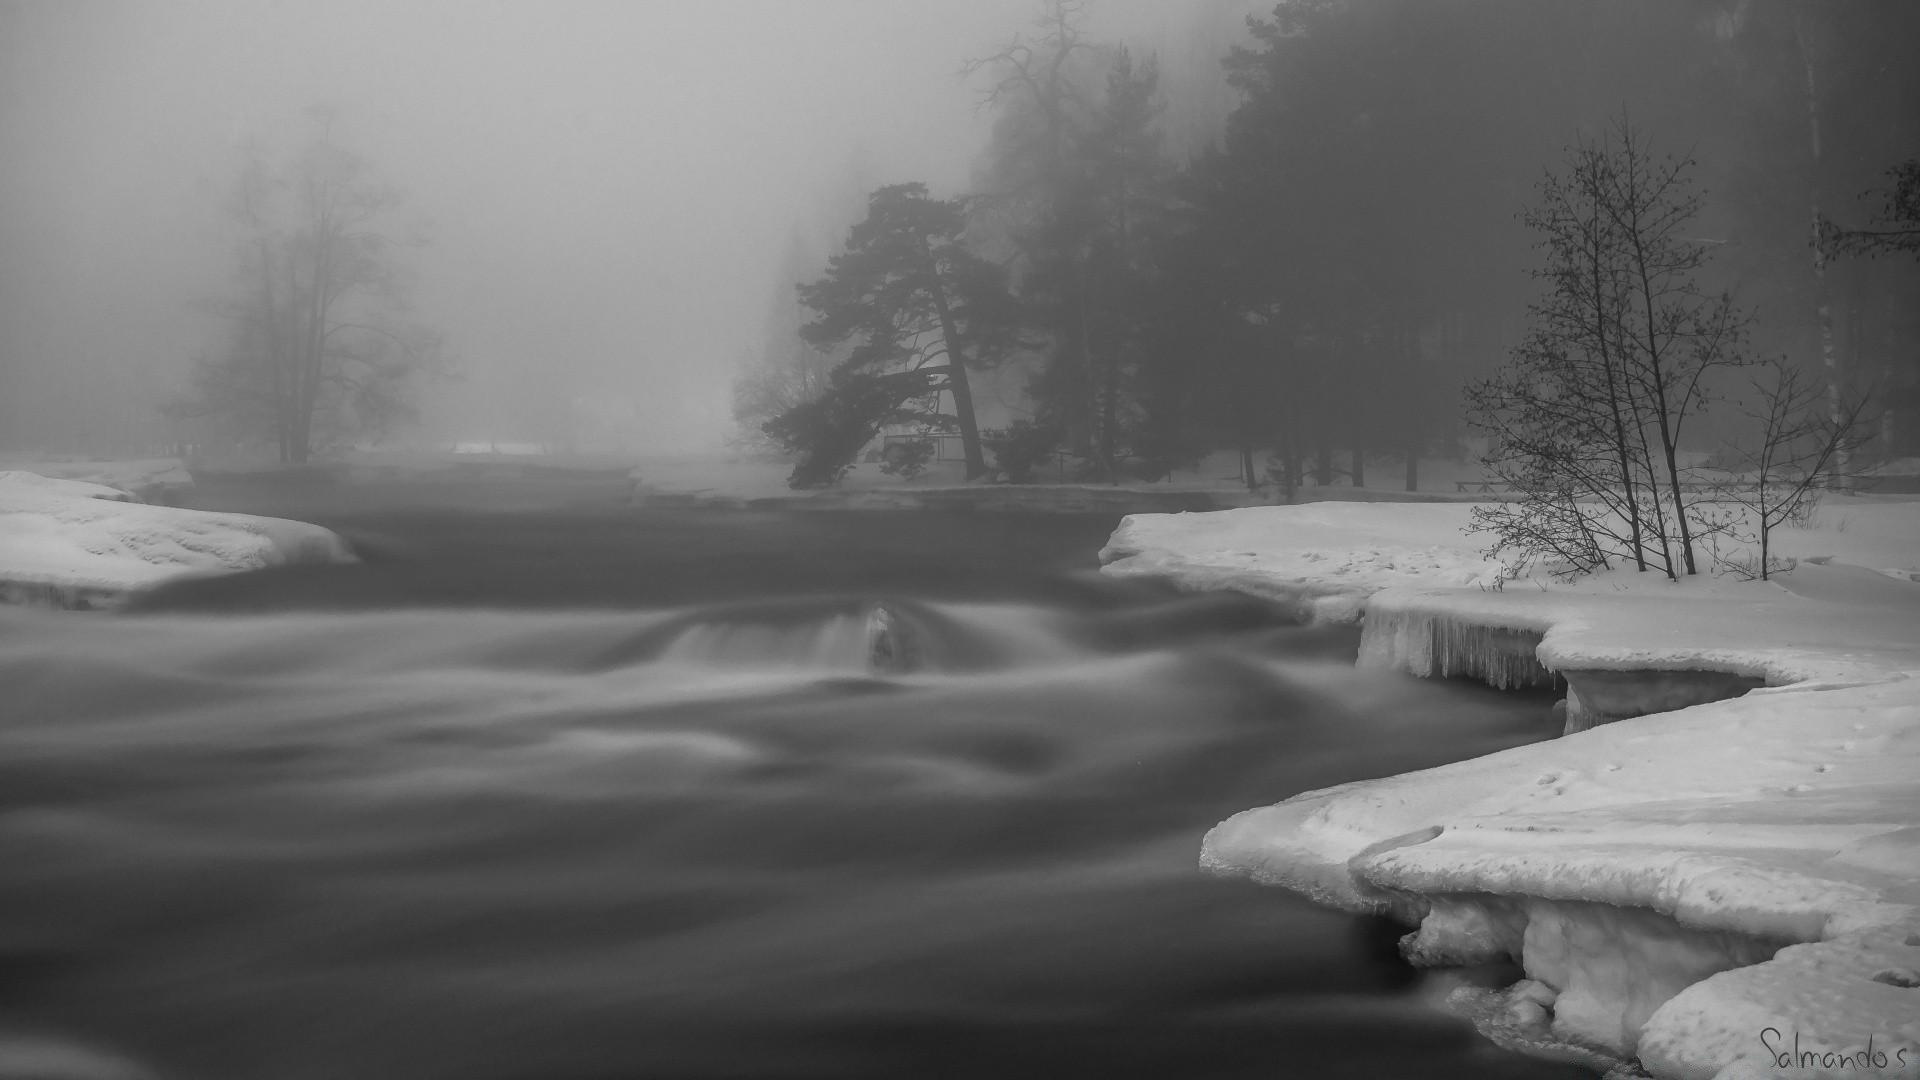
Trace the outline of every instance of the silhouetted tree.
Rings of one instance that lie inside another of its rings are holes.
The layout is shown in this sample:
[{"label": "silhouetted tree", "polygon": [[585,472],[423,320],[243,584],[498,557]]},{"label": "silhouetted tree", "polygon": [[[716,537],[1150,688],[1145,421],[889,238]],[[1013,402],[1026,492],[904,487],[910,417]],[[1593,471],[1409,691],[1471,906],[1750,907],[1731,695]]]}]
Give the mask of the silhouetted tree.
[{"label": "silhouetted tree", "polygon": [[1887,170],[1894,187],[1885,190],[1883,209],[1867,226],[1849,229],[1823,217],[1820,223],[1820,238],[1830,252],[1841,255],[1864,255],[1872,257],[1887,254],[1912,254],[1920,259],[1920,159],[1913,159]]},{"label": "silhouetted tree", "polygon": [[1707,295],[1694,280],[1707,250],[1682,234],[1702,206],[1687,176],[1691,160],[1654,157],[1643,137],[1623,118],[1605,137],[1573,147],[1564,175],[1548,175],[1527,218],[1548,256],[1539,276],[1551,286],[1546,298],[1532,307],[1535,328],[1498,373],[1468,389],[1469,420],[1492,439],[1484,463],[1490,474],[1522,494],[1518,502],[1475,508],[1475,523],[1495,535],[1497,548],[1557,558],[1580,571],[1606,567],[1614,556],[1629,558],[1643,571],[1653,562],[1671,577],[1696,573],[1694,522],[1679,465],[1683,427],[1708,404],[1707,377],[1717,368],[1747,363],[1741,348],[1746,321],[1727,294]]},{"label": "silhouetted tree", "polygon": [[1806,516],[1849,452],[1866,442],[1868,397],[1858,394],[1843,404],[1837,421],[1825,406],[1826,388],[1783,360],[1768,366],[1767,377],[1751,380],[1752,400],[1740,410],[1757,424],[1752,439],[1731,444],[1728,465],[1735,478],[1716,489],[1715,497],[1745,507],[1752,539],[1759,546],[1756,563],[1734,568],[1766,580],[1775,567],[1770,554],[1773,529]]},{"label": "silhouetted tree", "polygon": [[1084,459],[1096,454],[1099,376],[1093,337],[1100,330],[1090,263],[1099,214],[1088,145],[1099,122],[1098,49],[1081,30],[1085,4],[1079,0],[1044,0],[1032,33],[1016,34],[1003,48],[967,63],[964,72],[991,77],[982,102],[998,114],[983,166],[976,212],[983,233],[1004,263],[1039,336],[1038,370],[1032,371],[1025,390],[1035,406],[1036,422],[1024,441],[1039,431],[1055,431],[1069,450]]},{"label": "silhouetted tree", "polygon": [[226,350],[195,365],[190,396],[168,408],[176,414],[215,416],[242,433],[272,436],[282,463],[305,463],[314,451],[347,434],[381,431],[411,413],[407,397],[410,380],[437,357],[438,337],[407,319],[406,280],[394,256],[402,243],[392,221],[403,200],[398,189],[373,178],[364,160],[333,140],[331,115],[320,107],[310,111],[319,130],[300,154],[278,164],[256,149],[250,153],[236,184],[230,209],[246,235],[239,245],[238,289],[217,308],[233,324]]},{"label": "silhouetted tree", "polygon": [[[986,366],[996,363],[1015,333],[1015,312],[1000,269],[968,251],[964,245],[965,207],[959,200],[934,200],[920,182],[884,186],[871,194],[867,217],[850,229],[844,250],[830,257],[827,276],[799,288],[800,301],[817,314],[800,332],[806,343],[822,348],[852,342],[852,349],[838,367],[824,397],[838,399],[819,408],[840,418],[830,426],[838,435],[817,452],[849,463],[866,440],[851,442],[851,432],[870,427],[874,432],[909,399],[946,391],[951,395],[970,480],[986,473],[967,371],[969,365]],[[811,468],[807,482],[839,477],[838,466]]]},{"label": "silhouetted tree", "polygon": [[808,316],[794,292],[801,280],[814,274],[825,256],[797,230],[788,243],[777,294],[769,298],[760,349],[743,357],[732,388],[732,415],[738,427],[737,443],[747,449],[759,451],[774,449],[766,441],[764,423],[824,393],[839,358],[808,344],[798,336]]}]

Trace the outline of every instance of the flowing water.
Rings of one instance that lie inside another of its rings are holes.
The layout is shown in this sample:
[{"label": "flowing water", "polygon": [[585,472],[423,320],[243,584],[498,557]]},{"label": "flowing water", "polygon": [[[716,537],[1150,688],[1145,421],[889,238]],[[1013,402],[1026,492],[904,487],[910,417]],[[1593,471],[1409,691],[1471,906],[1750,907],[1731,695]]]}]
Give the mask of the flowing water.
[{"label": "flowing water", "polygon": [[1497,1052],[1439,1009],[1393,952],[1395,928],[1195,869],[1201,834],[1226,815],[1303,790],[1484,753],[1550,734],[1546,700],[1352,670],[1352,633],[1289,626],[1259,603],[1099,582],[1086,572],[1112,520],[982,515],[728,513],[599,507],[516,511],[311,506],[307,515],[349,532],[373,558],[362,566],[284,570],[175,587],[122,614],[0,613],[0,1077],[156,1076],[186,1080],[612,1080],[616,1078],[1533,1077],[1586,1074]]}]

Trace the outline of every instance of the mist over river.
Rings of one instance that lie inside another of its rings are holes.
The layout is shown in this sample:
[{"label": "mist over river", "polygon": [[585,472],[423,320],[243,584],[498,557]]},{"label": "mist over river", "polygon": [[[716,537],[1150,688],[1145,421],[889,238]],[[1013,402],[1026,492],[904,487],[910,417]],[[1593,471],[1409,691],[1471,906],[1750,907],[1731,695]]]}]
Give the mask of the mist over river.
[{"label": "mist over river", "polygon": [[205,506],[298,516],[342,531],[368,558],[362,565],[293,568],[171,586],[118,615],[0,611],[0,1042],[58,1038],[181,1080],[608,1080],[616,1078],[1533,1077],[1591,1075],[1499,1052],[1441,1010],[1393,950],[1397,927],[1321,909],[1285,891],[1206,876],[1195,867],[1202,833],[1229,814],[1311,788],[1438,764],[1550,736],[1549,699],[1352,669],[1353,632],[1297,627],[1259,602],[1102,581],[1091,571],[1114,517],[878,512],[767,513],[630,507],[596,489],[442,487],[376,492],[213,484],[197,496]]}]

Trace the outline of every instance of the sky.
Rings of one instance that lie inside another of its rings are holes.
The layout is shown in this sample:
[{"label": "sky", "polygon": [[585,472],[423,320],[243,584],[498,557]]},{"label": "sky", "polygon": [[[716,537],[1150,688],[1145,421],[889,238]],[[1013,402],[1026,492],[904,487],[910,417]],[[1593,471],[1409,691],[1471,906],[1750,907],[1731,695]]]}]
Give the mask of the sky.
[{"label": "sky", "polygon": [[[1029,26],[1038,0],[639,0],[627,3],[368,2],[0,0],[0,448],[71,449],[156,438],[155,403],[179,391],[193,356],[216,348],[223,327],[205,308],[232,285],[233,229],[220,210],[248,141],[292,148],[310,131],[304,110],[321,102],[337,111],[339,137],[409,195],[397,228],[431,241],[409,255],[418,318],[445,335],[454,374],[422,389],[429,427],[444,437],[527,439],[542,411],[580,401],[631,429],[636,450],[714,447],[729,429],[728,392],[737,360],[754,350],[794,230],[837,232],[865,188],[915,178],[942,194],[959,194],[991,122],[959,67]],[[1194,5],[1096,0],[1088,28],[1101,38],[1160,37]]]}]

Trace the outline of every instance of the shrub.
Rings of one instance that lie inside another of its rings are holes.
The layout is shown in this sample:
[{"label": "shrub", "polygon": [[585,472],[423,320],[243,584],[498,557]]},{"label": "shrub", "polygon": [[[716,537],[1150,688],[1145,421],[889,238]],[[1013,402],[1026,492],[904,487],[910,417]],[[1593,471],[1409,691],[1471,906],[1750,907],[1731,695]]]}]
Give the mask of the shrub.
[{"label": "shrub", "polygon": [[1005,428],[981,432],[981,442],[994,456],[996,467],[1009,483],[1028,484],[1038,482],[1037,467],[1055,452],[1059,442],[1058,430],[1029,419],[1015,420]]}]

